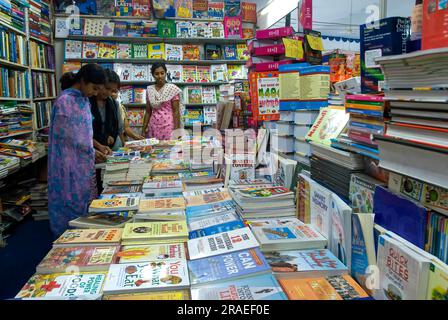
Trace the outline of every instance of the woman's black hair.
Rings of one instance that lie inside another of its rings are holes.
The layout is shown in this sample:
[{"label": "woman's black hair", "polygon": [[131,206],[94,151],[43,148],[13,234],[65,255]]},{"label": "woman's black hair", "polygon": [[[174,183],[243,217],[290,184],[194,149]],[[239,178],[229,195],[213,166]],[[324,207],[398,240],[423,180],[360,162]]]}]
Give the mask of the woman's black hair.
[{"label": "woman's black hair", "polygon": [[107,78],[107,83],[117,84],[118,88],[120,87],[121,83],[121,82],[120,78],[118,74],[112,70],[108,69],[105,69]]},{"label": "woman's black hair", "polygon": [[167,72],[167,68],[164,62],[158,62],[154,63],[151,67],[151,74],[154,76],[155,71],[159,68],[163,68],[165,72]]},{"label": "woman's black hair", "polygon": [[61,85],[61,89],[64,90],[69,88],[76,84],[81,82],[81,79],[85,84],[91,83],[99,85],[106,83],[107,79],[106,72],[102,67],[97,64],[86,64],[75,74],[71,72],[65,74],[61,77],[60,81]]}]

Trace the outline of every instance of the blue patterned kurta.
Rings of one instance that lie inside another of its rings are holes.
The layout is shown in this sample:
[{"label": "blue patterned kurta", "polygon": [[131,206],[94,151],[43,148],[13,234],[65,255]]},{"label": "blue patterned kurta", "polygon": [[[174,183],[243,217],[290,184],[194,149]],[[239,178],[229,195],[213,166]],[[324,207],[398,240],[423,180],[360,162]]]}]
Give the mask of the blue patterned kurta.
[{"label": "blue patterned kurta", "polygon": [[48,182],[49,212],[51,228],[56,237],[61,234],[68,228],[68,222],[87,213],[90,202],[95,196],[94,176],[95,172],[95,154],[93,146],[93,138],[92,117],[88,98],[82,96],[80,91],[73,89],[64,90],[56,101],[52,110],[49,140],[48,173]]}]

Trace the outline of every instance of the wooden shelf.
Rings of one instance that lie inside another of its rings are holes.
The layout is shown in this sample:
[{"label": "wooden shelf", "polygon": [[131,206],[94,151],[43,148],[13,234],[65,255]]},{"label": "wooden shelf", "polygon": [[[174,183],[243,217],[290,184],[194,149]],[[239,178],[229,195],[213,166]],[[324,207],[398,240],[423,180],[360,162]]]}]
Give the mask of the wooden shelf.
[{"label": "wooden shelf", "polygon": [[32,131],[25,131],[17,133],[4,136],[0,136],[0,140],[10,138],[12,137],[24,135],[31,134],[34,132]]},{"label": "wooden shelf", "polygon": [[55,70],[53,69],[37,68],[32,67],[31,70],[33,71],[40,72],[51,73],[55,73]]},{"label": "wooden shelf", "polygon": [[55,97],[41,97],[39,98],[33,98],[33,101],[42,101],[53,100],[57,98]]},{"label": "wooden shelf", "polygon": [[0,59],[0,65],[5,66],[21,69],[23,69],[25,70],[29,68],[29,66],[24,65],[9,61],[8,60]]},{"label": "wooden shelf", "polygon": [[6,97],[0,97],[0,101],[9,101],[26,102],[30,102],[31,100],[32,99],[22,98]]},{"label": "wooden shelf", "polygon": [[26,32],[24,31],[19,30],[11,26],[7,23],[1,20],[0,21],[0,25],[8,29],[9,30],[14,32],[25,37],[26,37]]},{"label": "wooden shelf", "polygon": [[44,44],[48,45],[53,46],[53,43],[45,41],[45,40],[40,39],[33,36],[30,36],[30,40],[42,43],[43,44]]},{"label": "wooden shelf", "polygon": [[176,61],[171,61],[159,59],[105,59],[97,58],[91,59],[83,58],[77,59],[65,59],[65,61],[91,62],[94,63],[121,63],[152,64],[158,62],[163,62],[169,65],[216,65],[220,64],[237,65],[245,65],[247,60],[202,60],[192,61],[188,60]]},{"label": "wooden shelf", "polygon": [[70,35],[66,38],[70,40],[93,41],[106,41],[110,42],[117,41],[115,42],[136,43],[158,43],[181,44],[202,44],[206,43],[219,44],[244,44],[248,41],[244,39],[211,38],[178,38],[180,37],[172,38],[148,37],[127,37],[109,36],[111,37],[103,36],[88,36]]}]

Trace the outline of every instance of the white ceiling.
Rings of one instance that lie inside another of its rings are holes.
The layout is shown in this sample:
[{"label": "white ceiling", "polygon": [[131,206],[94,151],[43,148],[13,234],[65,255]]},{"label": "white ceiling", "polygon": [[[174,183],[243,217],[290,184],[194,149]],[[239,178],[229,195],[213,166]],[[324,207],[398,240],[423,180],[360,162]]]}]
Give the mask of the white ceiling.
[{"label": "white ceiling", "polygon": [[[313,0],[313,29],[321,31],[323,35],[332,36],[340,36],[359,39],[359,25],[366,23],[374,13],[373,8],[379,13],[379,8],[380,0]],[[415,0],[389,0],[387,7],[387,16],[410,16]],[[252,2],[256,2],[258,10],[262,10],[265,6],[277,1],[279,6],[276,5],[269,8],[269,10],[282,10],[282,4],[291,3],[291,1],[300,2],[297,0],[252,0]],[[291,25],[297,26],[297,10],[291,15]],[[284,20],[281,20],[276,26],[284,26]],[[281,16],[287,14],[287,12],[282,12]],[[267,14],[276,14],[269,11]]]}]

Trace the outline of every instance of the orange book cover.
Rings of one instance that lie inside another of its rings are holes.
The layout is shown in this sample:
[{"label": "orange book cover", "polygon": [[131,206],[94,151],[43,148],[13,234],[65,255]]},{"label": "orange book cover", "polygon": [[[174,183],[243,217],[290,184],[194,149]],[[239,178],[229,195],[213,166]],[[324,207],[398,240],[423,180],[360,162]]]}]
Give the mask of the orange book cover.
[{"label": "orange book cover", "polygon": [[187,206],[199,206],[223,201],[232,200],[231,195],[227,192],[219,192],[215,193],[212,193],[195,196],[187,197]]},{"label": "orange book cover", "polygon": [[290,300],[349,300],[369,298],[369,295],[348,275],[341,275],[343,276],[338,276],[323,278],[307,278],[299,279],[301,278],[279,279],[279,283]]},{"label": "orange book cover", "polygon": [[448,19],[448,2],[445,0],[424,0],[423,5],[423,15],[422,38],[422,49],[425,50],[447,47],[448,45],[448,33],[447,29]]}]

